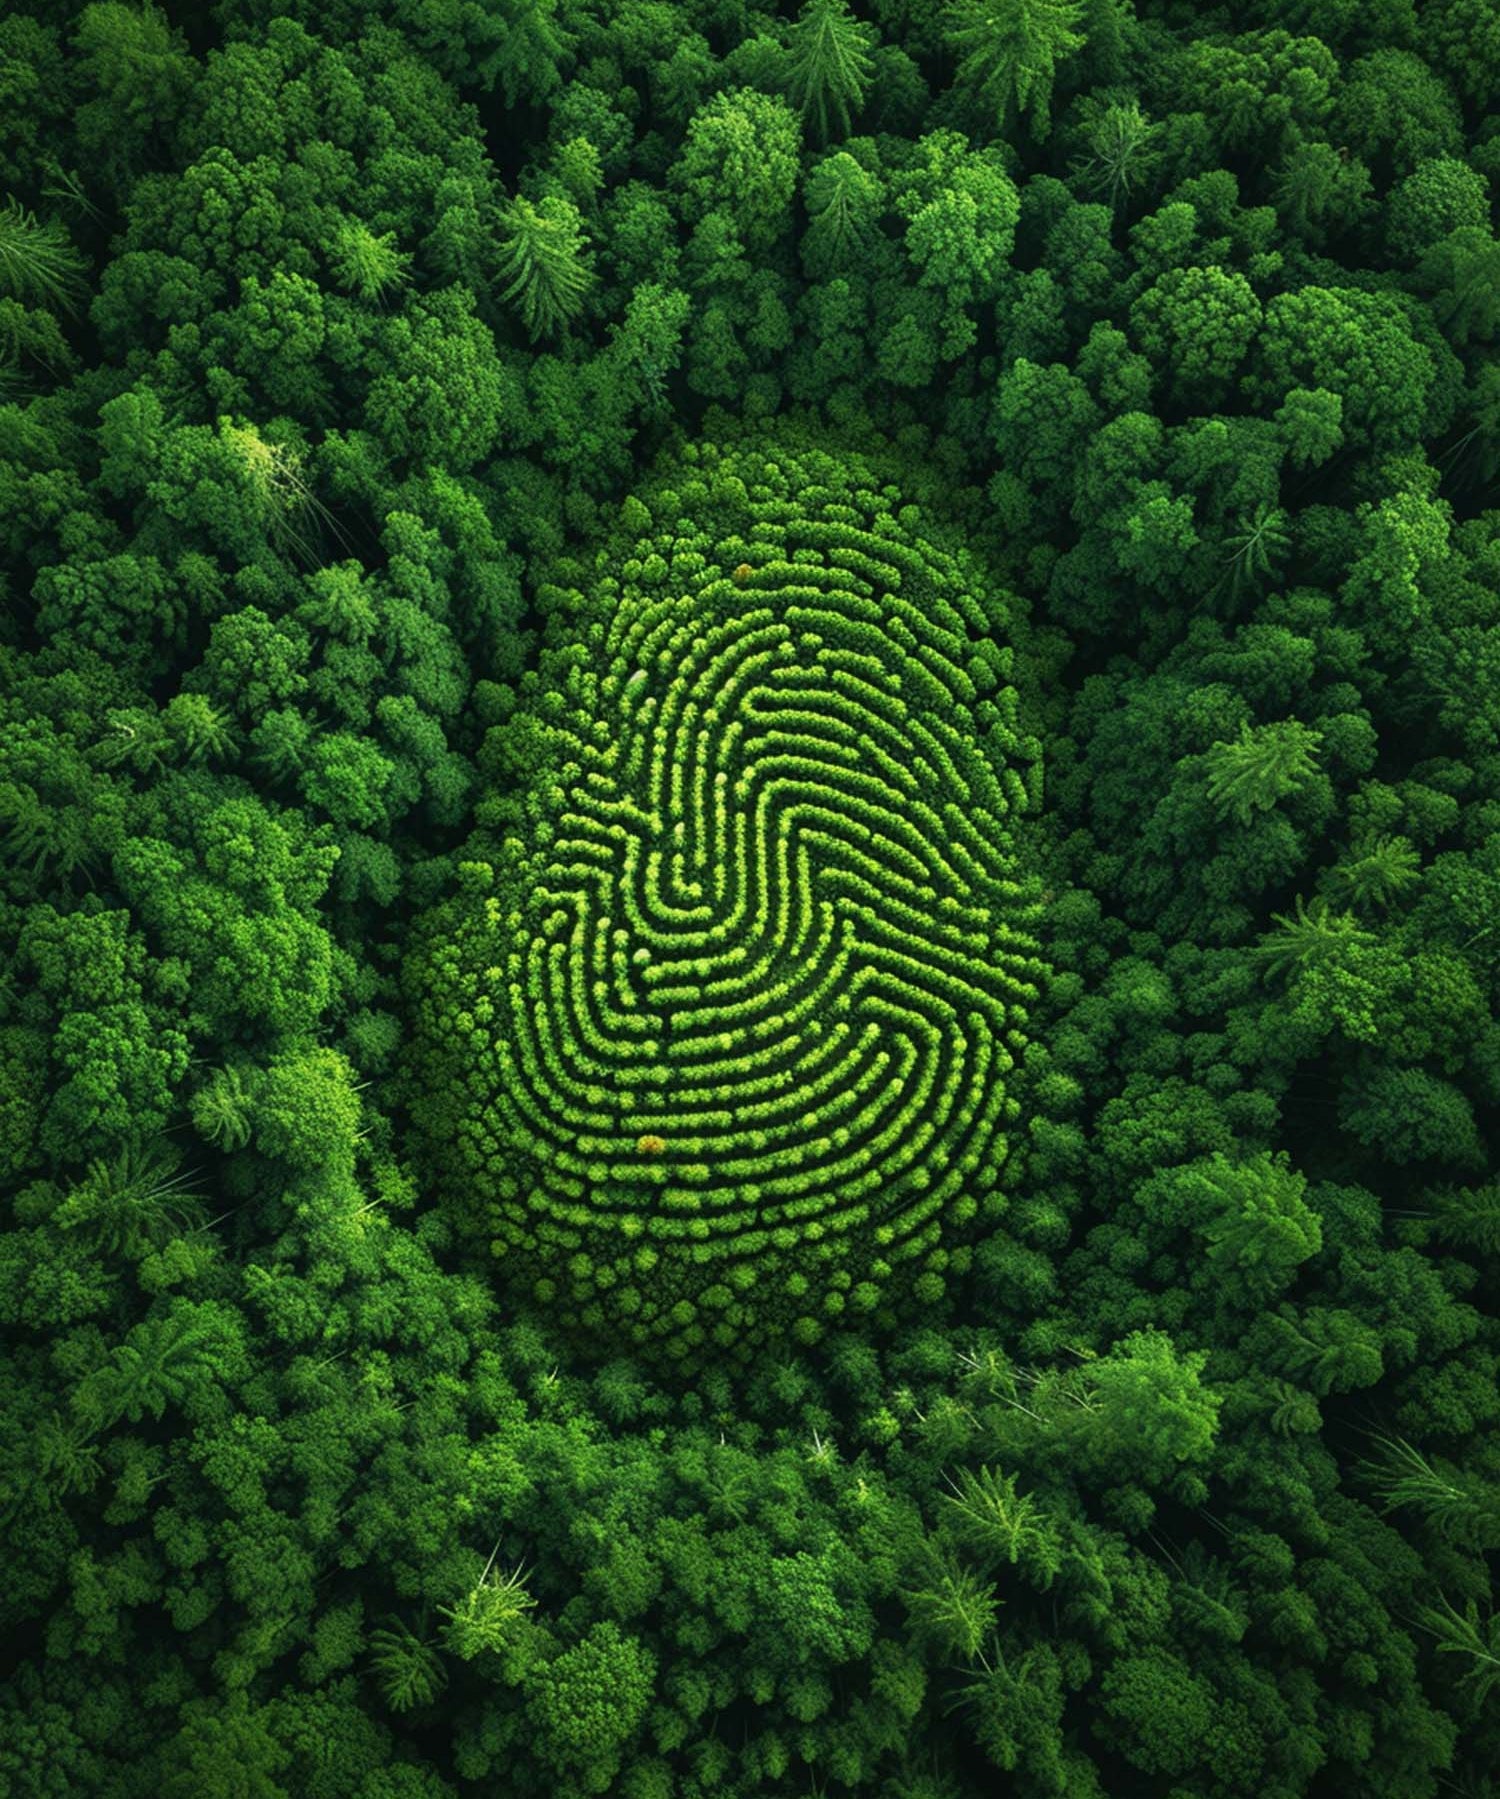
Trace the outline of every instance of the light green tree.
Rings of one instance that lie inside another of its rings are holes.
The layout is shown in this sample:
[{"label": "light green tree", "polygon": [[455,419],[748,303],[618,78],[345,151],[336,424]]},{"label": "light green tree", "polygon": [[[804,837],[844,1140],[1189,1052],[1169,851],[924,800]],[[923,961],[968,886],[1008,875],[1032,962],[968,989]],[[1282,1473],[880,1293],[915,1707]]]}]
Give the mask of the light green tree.
[{"label": "light green tree", "polygon": [[345,219],[338,227],[329,250],[329,257],[340,285],[367,302],[378,302],[394,290],[407,284],[411,254],[398,248],[393,230],[376,235],[361,220]]},{"label": "light green tree", "polygon": [[222,758],[234,749],[234,730],[226,713],[202,694],[182,692],[172,697],[162,711],[162,718],[178,755],[189,763]]},{"label": "light green tree", "polygon": [[973,1661],[994,1627],[998,1603],[992,1580],[980,1576],[947,1547],[928,1546],[926,1565],[919,1577],[921,1584],[901,1593],[916,1632],[941,1653]]},{"label": "light green tree", "polygon": [[1294,718],[1258,726],[1242,725],[1237,740],[1212,744],[1205,754],[1209,800],[1220,820],[1231,819],[1246,826],[1255,811],[1266,811],[1301,788],[1316,770],[1316,754],[1322,734]]},{"label": "light green tree", "polygon": [[1016,1491],[1016,1477],[988,1465],[977,1470],[962,1469],[956,1479],[950,1478],[951,1492],[940,1496],[956,1532],[973,1550],[992,1561],[1002,1559],[1015,1565],[1032,1537],[1046,1537],[1050,1528],[1038,1514],[1034,1497]]},{"label": "light green tree", "polygon": [[[669,175],[670,184],[681,193],[684,220],[696,228],[712,223],[708,215],[719,214],[729,222],[744,251],[753,257],[768,251],[789,226],[800,165],[801,121],[785,99],[742,86],[716,94],[695,111]],[[730,254],[715,247],[714,259]]]},{"label": "light green tree", "polygon": [[54,220],[38,221],[34,213],[20,205],[12,196],[0,208],[0,296],[7,295],[28,304],[70,309],[79,294],[85,263],[61,224]]},{"label": "light green tree", "polygon": [[537,1755],[551,1766],[560,1780],[555,1790],[584,1794],[603,1794],[611,1789],[628,1746],[646,1716],[656,1683],[657,1657],[640,1640],[623,1634],[612,1620],[592,1624],[582,1639],[549,1663],[534,1670],[527,1688],[527,1712]]},{"label": "light green tree", "polygon": [[537,1602],[525,1587],[525,1571],[518,1568],[505,1575],[494,1567],[494,1552],[478,1580],[453,1607],[438,1607],[439,1613],[446,1621],[442,1631],[447,1648],[466,1661],[486,1651],[503,1648],[515,1632],[515,1626]]}]

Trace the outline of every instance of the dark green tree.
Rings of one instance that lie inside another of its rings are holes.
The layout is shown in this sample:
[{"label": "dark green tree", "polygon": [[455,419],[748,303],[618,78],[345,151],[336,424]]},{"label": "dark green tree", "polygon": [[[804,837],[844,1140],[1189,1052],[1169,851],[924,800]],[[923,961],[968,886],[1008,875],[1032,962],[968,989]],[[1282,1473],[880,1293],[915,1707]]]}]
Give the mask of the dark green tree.
[{"label": "dark green tree", "polygon": [[1320,248],[1331,231],[1353,230],[1376,210],[1370,171],[1360,159],[1339,151],[1324,141],[1297,142],[1277,164],[1272,177],[1271,192],[1278,210],[1293,232],[1310,244]]},{"label": "dark green tree", "polygon": [[857,269],[874,231],[886,197],[883,182],[846,151],[836,151],[815,162],[802,186],[809,223],[801,244],[804,266],[816,280],[839,272]]},{"label": "dark green tree", "polygon": [[1263,578],[1274,575],[1276,564],[1284,558],[1291,545],[1287,514],[1281,507],[1262,501],[1250,517],[1242,521],[1239,528],[1225,539],[1225,547],[1229,549],[1227,576],[1232,596],[1237,597],[1244,586],[1256,587]]},{"label": "dark green tree", "polygon": [[1092,123],[1087,140],[1088,154],[1074,157],[1071,167],[1073,176],[1087,192],[1099,196],[1114,210],[1126,205],[1133,187],[1148,181],[1161,157],[1156,145],[1162,127],[1144,112],[1137,98],[1108,103]]},{"label": "dark green tree", "polygon": [[1474,341],[1488,344],[1500,330],[1500,243],[1486,225],[1460,225],[1424,254],[1417,274],[1433,298],[1433,309],[1453,343],[1462,348]]},{"label": "dark green tree", "polygon": [[392,1711],[400,1713],[431,1703],[446,1683],[446,1673],[439,1655],[431,1643],[421,1638],[401,1619],[393,1618],[390,1624],[371,1631],[369,1641],[372,1670],[387,1704]]},{"label": "dark green tree", "polygon": [[594,277],[584,261],[587,242],[577,205],[560,194],[550,194],[535,203],[517,195],[502,212],[504,235],[499,252],[500,298],[517,305],[532,341],[555,333],[583,312]]},{"label": "dark green tree", "polygon": [[148,1414],[159,1420],[169,1405],[181,1406],[212,1385],[216,1375],[243,1372],[246,1354],[240,1315],[218,1303],[180,1300],[134,1327],[105,1364],[86,1377],[74,1392],[74,1409],[83,1423],[102,1429],[123,1417],[135,1423]]},{"label": "dark green tree", "polygon": [[848,135],[852,117],[861,107],[874,70],[870,54],[876,39],[872,27],[851,15],[847,0],[805,0],[789,38],[790,59],[788,69],[790,97],[804,121],[810,114],[819,141],[826,143],[832,135]]},{"label": "dark green tree", "polygon": [[1082,14],[1081,0],[947,0],[942,13],[944,38],[959,58],[957,77],[960,84],[973,88],[996,128],[1005,129],[1017,115],[1031,111],[1033,129],[1040,138],[1048,134],[1050,100],[1056,65],[1085,44],[1084,35],[1076,29]]},{"label": "dark green tree", "polygon": [[473,68],[486,86],[500,85],[508,107],[545,100],[562,86],[564,69],[571,63],[578,38],[558,14],[568,10],[556,0],[496,0],[495,4],[471,11],[481,20],[484,40]]},{"label": "dark green tree", "polygon": [[79,144],[88,162],[121,188],[142,167],[154,146],[170,133],[186,106],[198,71],[181,35],[155,4],[128,5],[121,0],[92,0],[77,14],[73,38],[79,82],[84,98],[73,116]]},{"label": "dark green tree", "polygon": [[1358,910],[1385,910],[1419,881],[1421,855],[1408,839],[1388,833],[1377,833],[1360,839],[1325,872],[1323,884],[1340,900]]},{"label": "dark green tree", "polygon": [[1437,1604],[1424,1606],[1419,1616],[1420,1625],[1434,1637],[1436,1652],[1461,1658],[1455,1664],[1455,1679],[1478,1706],[1500,1685],[1500,1612],[1492,1611],[1482,1619],[1477,1601],[1470,1596],[1461,1610],[1441,1595]]}]

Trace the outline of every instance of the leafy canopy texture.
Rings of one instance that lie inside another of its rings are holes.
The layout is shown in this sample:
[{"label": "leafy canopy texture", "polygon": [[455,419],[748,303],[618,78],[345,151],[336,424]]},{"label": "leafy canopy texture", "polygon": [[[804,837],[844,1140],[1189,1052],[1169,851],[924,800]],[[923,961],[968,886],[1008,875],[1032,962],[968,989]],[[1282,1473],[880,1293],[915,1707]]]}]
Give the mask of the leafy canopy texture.
[{"label": "leafy canopy texture", "polygon": [[1500,1730],[1500,0],[2,0],[0,65],[0,1799],[1494,1799]]},{"label": "leafy canopy texture", "polygon": [[562,564],[542,590],[550,615],[548,648],[507,729],[519,756],[538,755],[524,796],[507,805],[525,824],[460,866],[466,892],[439,911],[413,983],[430,1074],[423,1112],[434,1141],[454,1144],[453,1191],[473,1195],[499,1261],[542,1304],[590,1327],[606,1317],[639,1345],[741,1347],[779,1322],[810,1343],[841,1313],[868,1314],[895,1288],[940,1289],[953,1229],[1001,1213],[1007,1129],[1020,1107],[1007,1091],[1043,970],[1028,928],[1037,906],[1018,878],[1011,822],[1028,811],[1040,777],[1009,686],[1011,607],[968,555],[946,546],[868,459],[790,445],[787,434],[695,446],[631,497],[622,526],[591,560]]}]

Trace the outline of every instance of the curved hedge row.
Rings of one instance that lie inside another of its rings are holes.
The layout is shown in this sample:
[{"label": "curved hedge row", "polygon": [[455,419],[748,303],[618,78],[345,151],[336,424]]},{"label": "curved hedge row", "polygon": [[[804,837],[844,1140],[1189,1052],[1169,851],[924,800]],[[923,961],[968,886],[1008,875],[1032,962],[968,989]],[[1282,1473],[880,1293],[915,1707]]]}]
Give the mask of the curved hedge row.
[{"label": "curved hedge row", "polygon": [[427,1093],[417,1109],[458,1169],[497,1254],[538,1301],[579,1325],[681,1353],[711,1339],[727,1349],[780,1324],[811,1342],[833,1316],[875,1311],[892,1281],[931,1298],[962,1251],[953,1229],[1004,1211],[999,1182],[1019,1101],[1007,1090],[1039,979],[1034,896],[1018,873],[1012,824],[1038,797],[1037,745],[1021,731],[1008,637],[1011,605],[963,550],[946,544],[867,458],[750,436],[738,445],[684,445],[679,466],[634,498],[588,574],[567,564],[542,591],[551,612],[548,650],[502,733],[511,758],[531,757],[530,778],[487,859],[464,864],[464,892],[441,907],[415,978]]}]

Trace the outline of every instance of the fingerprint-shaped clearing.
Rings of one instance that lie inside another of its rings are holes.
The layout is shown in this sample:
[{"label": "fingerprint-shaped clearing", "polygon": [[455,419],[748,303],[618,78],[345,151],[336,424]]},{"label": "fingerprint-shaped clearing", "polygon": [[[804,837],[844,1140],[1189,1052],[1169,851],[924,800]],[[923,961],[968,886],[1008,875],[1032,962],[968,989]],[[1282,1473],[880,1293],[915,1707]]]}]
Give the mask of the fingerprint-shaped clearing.
[{"label": "fingerprint-shaped clearing", "polygon": [[521,793],[491,803],[488,859],[465,864],[466,892],[442,912],[421,963],[418,1010],[430,1064],[428,1117],[480,1202],[493,1249],[555,1315],[680,1353],[707,1340],[741,1346],[779,1325],[810,1341],[834,1317],[878,1310],[893,1285],[933,1294],[976,1216],[997,1213],[1012,1071],[1039,973],[1026,890],[1013,865],[1012,820],[1035,792],[1035,746],[1019,732],[1004,608],[965,552],[944,546],[865,459],[750,442],[685,450],[677,486],[661,481],[627,505],[624,527],[580,587],[547,586],[551,641],[519,711],[500,731],[499,760],[530,768]]}]

